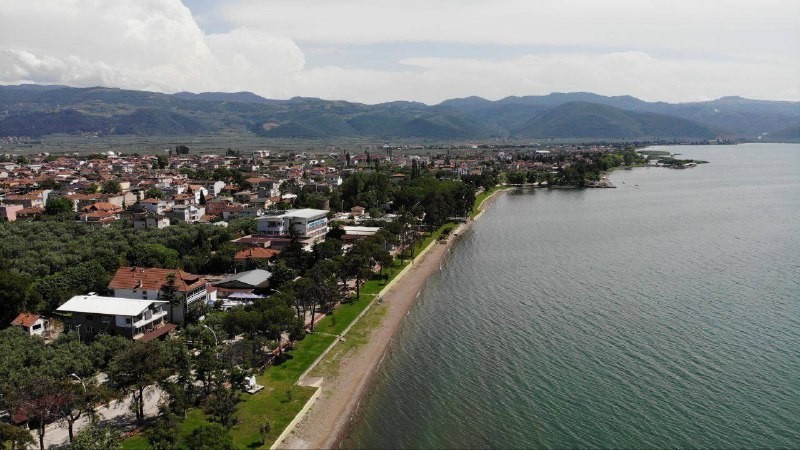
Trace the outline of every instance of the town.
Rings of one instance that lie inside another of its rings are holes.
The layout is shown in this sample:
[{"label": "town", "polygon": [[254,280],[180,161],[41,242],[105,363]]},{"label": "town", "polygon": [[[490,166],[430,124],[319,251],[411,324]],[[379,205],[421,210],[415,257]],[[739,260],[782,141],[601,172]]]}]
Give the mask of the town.
[{"label": "town", "polygon": [[295,153],[266,150],[209,154],[181,145],[167,151],[139,155],[115,153],[0,155],[0,294],[4,307],[0,315],[0,348],[5,353],[0,366],[0,440],[12,447],[135,448],[197,448],[201,442],[219,449],[273,444],[312,394],[294,383],[355,319],[424,247],[449,239],[455,224],[469,220],[482,200],[503,186],[516,185],[538,188],[613,187],[604,175],[609,170],[648,163],[633,145],[559,145],[506,148],[374,146],[349,150],[333,146],[314,152]]}]

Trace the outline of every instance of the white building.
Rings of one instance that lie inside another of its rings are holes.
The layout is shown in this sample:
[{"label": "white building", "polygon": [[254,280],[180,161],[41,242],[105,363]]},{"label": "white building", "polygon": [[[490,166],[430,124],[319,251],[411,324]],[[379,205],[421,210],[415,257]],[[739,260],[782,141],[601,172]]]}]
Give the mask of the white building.
[{"label": "white building", "polygon": [[140,202],[141,206],[149,212],[157,214],[162,215],[174,206],[174,202],[170,200],[154,199],[145,199]]},{"label": "white building", "polygon": [[173,207],[172,211],[168,213],[170,217],[178,221],[190,223],[194,223],[200,221],[205,214],[205,206],[185,205],[177,205]]},{"label": "white building", "polygon": [[20,328],[27,334],[31,336],[41,336],[50,329],[50,322],[44,317],[34,313],[22,312],[11,323],[11,325]]},{"label": "white building", "polygon": [[307,209],[292,209],[276,215],[266,215],[257,219],[258,234],[267,236],[288,237],[290,226],[295,231],[300,239],[311,244],[324,241],[325,237],[329,230],[327,217],[328,211],[324,210],[305,208]]},{"label": "white building", "polygon": [[105,297],[92,294],[75,296],[59,307],[57,311],[71,314],[70,325],[83,336],[92,336],[100,332],[116,335],[120,335],[133,339],[140,339],[149,334],[151,339],[164,334],[170,330],[158,330],[166,325],[165,319],[168,313],[163,307],[169,303],[165,301],[124,298]]}]

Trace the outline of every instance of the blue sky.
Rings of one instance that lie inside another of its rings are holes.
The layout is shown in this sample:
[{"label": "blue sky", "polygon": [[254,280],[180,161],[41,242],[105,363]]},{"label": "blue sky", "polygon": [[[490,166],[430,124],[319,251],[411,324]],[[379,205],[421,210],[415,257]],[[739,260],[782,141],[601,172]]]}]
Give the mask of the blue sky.
[{"label": "blue sky", "polygon": [[5,0],[0,13],[0,84],[36,83],[81,86],[99,85],[166,92],[189,91],[251,91],[268,98],[316,97],[373,103],[395,100],[413,100],[433,104],[449,98],[477,95],[494,100],[513,95],[539,95],[554,92],[588,91],[606,95],[632,95],[649,101],[696,101],[734,95],[765,99],[800,101],[800,1],[687,0],[436,0],[183,0]]}]

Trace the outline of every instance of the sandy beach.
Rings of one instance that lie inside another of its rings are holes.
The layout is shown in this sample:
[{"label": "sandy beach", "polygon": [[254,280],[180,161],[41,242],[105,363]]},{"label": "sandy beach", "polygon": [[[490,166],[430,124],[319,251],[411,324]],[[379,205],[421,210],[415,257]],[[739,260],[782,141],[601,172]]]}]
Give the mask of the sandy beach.
[{"label": "sandy beach", "polygon": [[[320,386],[321,391],[316,395],[310,408],[289,432],[288,436],[276,443],[276,448],[337,448],[356,413],[362,397],[367,391],[373,376],[381,362],[390,343],[431,274],[437,271],[452,245],[473,221],[459,225],[446,244],[435,242],[421,254],[417,258],[407,271],[382,293],[383,302],[375,302],[349,334],[345,335],[345,340],[362,338],[364,342],[350,346],[338,343],[330,351],[298,384]],[[485,200],[480,207],[481,211],[489,207],[501,190],[496,192]]]}]

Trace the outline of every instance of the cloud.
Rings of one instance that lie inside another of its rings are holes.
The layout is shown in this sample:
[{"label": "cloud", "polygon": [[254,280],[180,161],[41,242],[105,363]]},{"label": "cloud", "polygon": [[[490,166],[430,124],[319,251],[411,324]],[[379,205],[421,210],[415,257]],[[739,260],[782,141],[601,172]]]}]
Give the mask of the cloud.
[{"label": "cloud", "polygon": [[256,30],[240,27],[224,33],[204,35],[189,11],[179,0],[89,0],[85,1],[47,0],[32,2],[25,0],[9,0],[0,13],[0,83],[11,84],[30,82],[45,83],[60,83],[78,86],[102,85],[172,92],[183,90],[231,90],[256,89],[268,95],[286,95],[287,83],[292,73],[303,68],[305,55],[293,41]]},{"label": "cloud", "polygon": [[[435,103],[448,98],[478,95],[495,100],[510,95],[546,94],[555,91],[588,91],[609,95],[632,95],[649,100],[682,101],[737,95],[768,99],[800,99],[800,38],[795,21],[800,12],[800,3],[765,0],[758,4],[737,0],[725,3],[653,0],[611,0],[604,2],[580,2],[576,0],[438,0],[327,1],[319,0],[238,0],[205,6],[203,18],[220,17],[213,34],[203,31],[188,8],[178,0],[5,0],[0,13],[0,84],[34,83],[85,86],[98,85],[165,92],[190,91],[251,91],[269,98],[308,96],[372,103],[399,99]],[[325,55],[325,65],[307,67],[304,46],[312,58]],[[387,62],[383,43],[403,54]],[[460,45],[460,58],[450,57],[447,50]],[[420,48],[432,49],[426,57],[415,56]],[[512,55],[498,50],[518,47]],[[381,53],[382,62],[371,59]]]},{"label": "cloud", "polygon": [[800,18],[800,3],[781,0],[766,0],[755,2],[748,0],[699,1],[693,0],[502,0],[487,1],[475,0],[353,0],[332,2],[328,0],[239,0],[220,3],[218,13],[225,21],[282,34],[302,42],[333,44],[355,44],[405,42],[451,42],[507,45],[574,46],[625,49],[635,46],[651,52],[692,51],[736,54],[753,50],[798,51],[800,42],[786,37],[799,37],[797,23]]},{"label": "cloud", "polygon": [[[678,59],[658,59],[644,52],[633,51],[601,54],[563,54],[529,55],[499,61],[464,58],[407,58],[401,61],[409,69],[402,71],[377,71],[324,67],[298,73],[307,95],[328,98],[342,98],[335,93],[346,92],[358,99],[371,103],[411,98],[433,104],[449,98],[477,95],[489,99],[498,99],[511,95],[540,95],[556,92],[586,91],[606,95],[632,95],[646,100],[679,102],[711,99],[729,95],[740,95],[756,98],[800,99],[800,87],[792,74],[800,73],[800,64],[792,62],[770,64]],[[756,79],[770,79],[769,84],[753,83]],[[785,86],[786,90],[776,93],[774,86]]]}]

